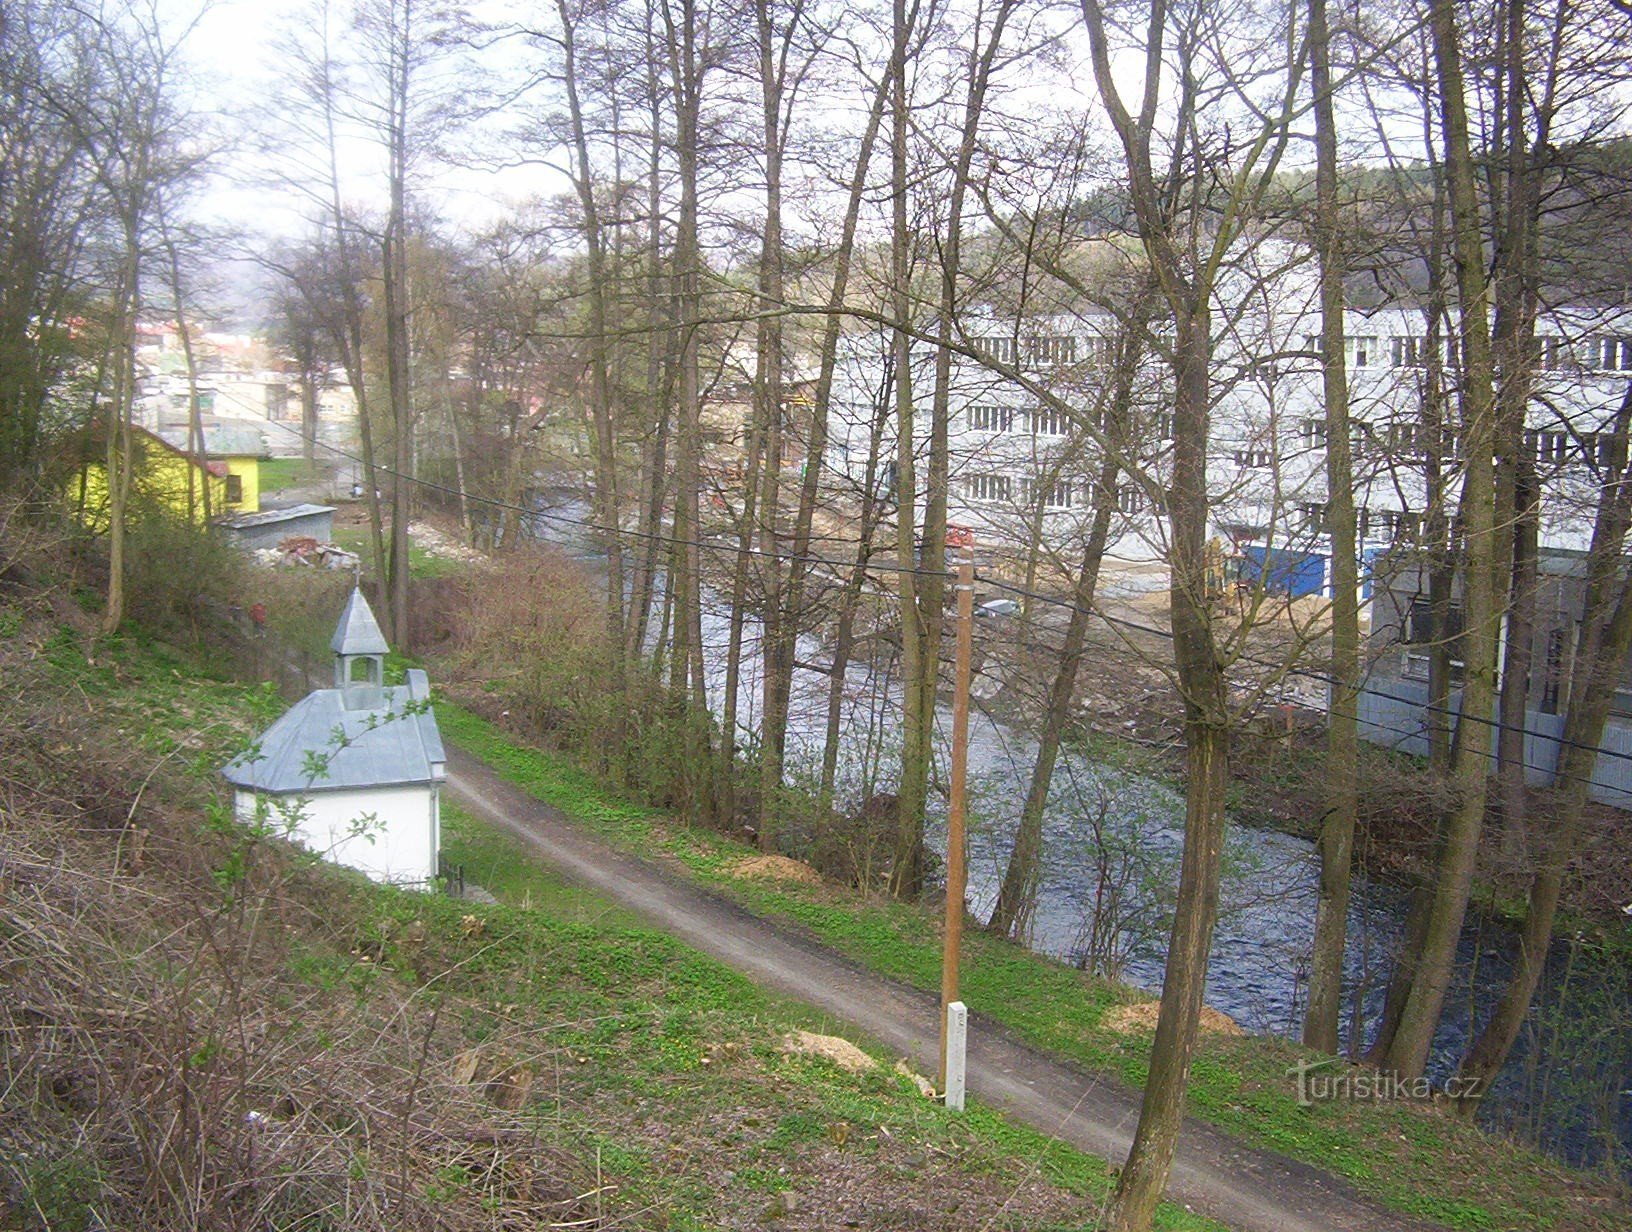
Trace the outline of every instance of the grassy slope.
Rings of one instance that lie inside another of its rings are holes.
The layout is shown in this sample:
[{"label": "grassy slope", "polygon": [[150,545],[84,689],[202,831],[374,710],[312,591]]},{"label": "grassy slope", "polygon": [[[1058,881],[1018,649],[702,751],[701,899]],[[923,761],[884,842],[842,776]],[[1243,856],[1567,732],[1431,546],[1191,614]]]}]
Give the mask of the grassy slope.
[{"label": "grassy slope", "polygon": [[[1321,1103],[1299,1108],[1288,1067],[1317,1055],[1288,1041],[1268,1037],[1209,1038],[1193,1067],[1191,1111],[1253,1143],[1270,1147],[1338,1173],[1394,1208],[1466,1229],[1560,1230],[1623,1229],[1628,1218],[1612,1184],[1570,1170],[1534,1152],[1493,1138],[1430,1105],[1403,1103]],[[797,921],[836,948],[877,970],[925,988],[938,988],[940,947],[933,924],[918,909],[818,887],[745,881],[729,874],[732,864],[754,853],[716,834],[670,826],[658,815],[619,800],[583,771],[557,756],[524,746],[473,714],[443,702],[437,711],[446,734],[533,793],[625,847],[672,856],[700,880],[733,896],[756,911]],[[1129,999],[1130,993],[978,933],[968,936],[963,965],[963,991],[968,1004],[1002,1021],[1030,1041],[1090,1065],[1112,1069],[1134,1084],[1142,1082],[1150,1036],[1117,1034],[1099,1026],[1107,1009]]]},{"label": "grassy slope", "polygon": [[321,467],[307,464],[303,458],[270,458],[261,460],[259,464],[259,480],[262,493],[275,493],[287,488],[313,483],[321,479],[326,473]]},{"label": "grassy slope", "polygon": [[[199,664],[162,646],[105,642],[92,665],[71,636],[12,621],[20,637],[0,658],[0,681],[77,714],[83,745],[39,755],[70,770],[117,746],[145,782],[128,807],[150,834],[146,862],[129,861],[127,829],[88,832],[69,816],[60,832],[13,808],[17,795],[0,796],[0,855],[32,849],[34,862],[117,888],[97,944],[112,946],[105,965],[131,979],[127,1013],[184,1023],[174,1038],[141,1040],[141,1065],[88,1030],[80,1065],[140,1076],[173,1052],[186,1115],[199,1121],[196,1192],[244,1217],[243,1201],[276,1201],[274,1227],[532,1226],[758,1227],[771,1211],[784,1229],[858,1221],[858,1226],[1066,1228],[1090,1221],[1110,1182],[1106,1166],[988,1112],[950,1117],[885,1068],[854,1076],[823,1060],[784,1054],[779,1042],[789,1028],[832,1029],[803,1008],[765,995],[732,972],[535,867],[512,846],[448,809],[449,847],[503,901],[487,906],[375,887],[224,824],[214,769],[281,705],[269,690],[200,678]],[[54,1024],[50,1050],[28,1046],[29,1022],[0,1033],[18,1045],[0,1101],[0,1227],[183,1226],[178,1201],[120,1167],[131,1136],[169,1115],[171,1087],[154,1088],[138,1102],[154,1115],[107,1123],[110,1104],[53,1103],[51,1075],[30,1067],[72,1064],[73,1023]],[[17,892],[0,901],[0,1004],[37,923]],[[1160,1226],[1180,1232],[1214,1226],[1167,1207]],[[188,991],[182,1014],[171,1000],[179,978]],[[72,1170],[38,1163],[73,1156]]]}]

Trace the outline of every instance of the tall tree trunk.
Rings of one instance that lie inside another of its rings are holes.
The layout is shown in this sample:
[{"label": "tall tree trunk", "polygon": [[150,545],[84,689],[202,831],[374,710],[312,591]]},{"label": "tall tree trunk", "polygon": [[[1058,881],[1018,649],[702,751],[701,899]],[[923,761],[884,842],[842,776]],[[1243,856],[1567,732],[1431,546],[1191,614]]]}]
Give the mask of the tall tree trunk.
[{"label": "tall tree trunk", "polygon": [[[1283,97],[1234,160],[1237,166],[1202,250],[1185,248],[1199,238],[1168,212],[1173,184],[1159,185],[1153,170],[1152,135],[1158,116],[1172,109],[1178,133],[1194,133],[1200,89],[1188,72],[1180,74],[1178,97],[1165,109],[1160,95],[1167,64],[1167,4],[1154,0],[1146,24],[1143,94],[1137,115],[1129,113],[1116,83],[1101,0],[1082,0],[1096,86],[1118,138],[1142,246],[1173,323],[1173,442],[1167,506],[1173,668],[1184,712],[1186,818],[1177,898],[1172,921],[1156,1032],[1134,1141],[1111,1200],[1107,1225],[1111,1232],[1142,1232],[1149,1228],[1171,1168],[1195,1046],[1218,902],[1223,847],[1230,724],[1225,656],[1213,627],[1207,562],[1213,299],[1220,266],[1273,179],[1288,136],[1302,64],[1287,64]],[[1185,62],[1197,28],[1183,24],[1172,54]]]},{"label": "tall tree trunk", "polygon": [[833,658],[830,666],[822,763],[818,790],[817,817],[826,818],[833,807],[838,760],[843,732],[844,685],[853,650],[855,619],[866,576],[880,514],[877,488],[884,436],[892,412],[887,389],[882,391],[870,429],[868,454],[865,470],[854,564],[839,597]]},{"label": "tall tree trunk", "polygon": [[606,245],[590,159],[585,121],[578,86],[576,27],[568,0],[558,0],[557,6],[562,28],[563,82],[568,102],[574,155],[572,173],[581,213],[587,258],[591,395],[595,440],[595,515],[607,555],[608,574],[604,610],[612,689],[610,748],[604,750],[615,777],[623,778],[627,764],[627,682],[624,621],[624,570],[614,401],[611,382]]},{"label": "tall tree trunk", "polygon": [[[960,277],[963,211],[988,83],[1005,27],[1015,7],[1013,0],[998,0],[987,42],[981,47],[977,23],[967,61],[965,103],[958,150],[954,161],[941,263],[924,514],[921,534],[908,532],[903,501],[901,561],[921,571],[911,580],[913,614],[907,612],[907,594],[903,588],[903,746],[897,840],[891,889],[900,896],[913,896],[923,888],[923,817],[933,754],[935,709],[938,694],[941,636],[947,581],[945,556],[950,455],[949,439],[952,347]],[[899,124],[906,124],[906,39],[915,19],[898,0],[900,31],[898,96]],[[900,418],[913,414],[909,345],[904,335],[897,365],[898,390],[906,394]],[[897,222],[905,228],[906,192],[905,128],[897,136]],[[898,262],[895,312],[898,323],[908,323],[907,266]],[[903,241],[897,245],[902,260],[908,251]]]},{"label": "tall tree trunk", "polygon": [[1205,554],[1208,507],[1206,476],[1209,410],[1210,319],[1204,299],[1190,316],[1178,321],[1173,472],[1169,497],[1173,648],[1175,667],[1183,697],[1186,756],[1186,813],[1178,895],[1170,934],[1160,1010],[1136,1135],[1112,1199],[1109,1227],[1113,1232],[1140,1232],[1149,1227],[1170,1171],[1195,1045],[1218,901],[1225,820],[1229,735],[1226,680],[1211,629]]},{"label": "tall tree trunk", "polygon": [[803,0],[794,0],[779,44],[770,0],[757,0],[754,7],[760,66],[762,139],[766,181],[764,232],[760,251],[755,394],[759,420],[764,427],[762,489],[758,502],[762,623],[762,688],[758,829],[758,841],[763,850],[773,850],[781,794],[789,688],[791,684],[793,645],[792,613],[783,611],[779,524],[781,500],[780,482],[783,447],[783,349],[784,265],[782,170],[786,131],[783,110],[787,81],[787,55],[803,13]]},{"label": "tall tree trunk", "polygon": [[[459,420],[458,410],[450,390],[444,396],[444,412],[446,416],[453,449],[456,494],[462,538],[468,543],[472,541],[474,529],[471,518],[469,495],[467,490],[464,435]],[[448,374],[443,373],[444,390],[448,384]]]},{"label": "tall tree trunk", "polygon": [[388,139],[389,210],[382,255],[387,381],[393,433],[394,470],[391,486],[391,544],[386,588],[391,593],[390,613],[392,641],[399,652],[410,651],[408,614],[410,477],[413,464],[412,437],[413,428],[409,290],[408,283],[406,198],[409,149],[408,119],[413,11],[411,0],[401,8],[400,26],[394,22],[390,32],[390,61]]},{"label": "tall tree trunk", "polygon": [[[1450,426],[1449,397],[1443,375],[1440,341],[1448,310],[1447,261],[1448,207],[1443,166],[1433,160],[1434,128],[1431,115],[1424,114],[1423,147],[1429,151],[1433,184],[1427,255],[1428,290],[1424,308],[1428,359],[1422,392],[1422,425],[1428,448],[1425,463],[1425,544],[1429,623],[1427,725],[1430,769],[1438,776],[1451,773],[1453,723],[1451,714],[1452,650],[1450,634],[1456,561],[1460,548],[1460,532],[1453,529],[1446,464],[1454,458],[1454,429]],[[1402,999],[1410,985],[1401,988]],[[1390,1019],[1397,1024],[1397,1012]]]},{"label": "tall tree trunk", "polygon": [[307,370],[301,372],[299,379],[301,404],[302,442],[302,456],[309,471],[315,464],[315,453],[319,422],[318,413],[318,378],[315,372]]},{"label": "tall tree trunk", "polygon": [[396,221],[388,227],[382,254],[384,259],[383,297],[386,323],[388,396],[392,414],[393,471],[390,488],[391,535],[385,586],[391,596],[389,606],[392,644],[401,652],[408,652],[407,590],[409,550],[409,488],[412,466],[410,364],[405,251],[394,233]]},{"label": "tall tree trunk", "polygon": [[1355,825],[1358,807],[1359,588],[1353,470],[1351,461],[1344,314],[1345,261],[1338,191],[1337,140],[1330,63],[1326,0],[1309,0],[1310,46],[1317,156],[1315,226],[1319,263],[1326,440],[1327,528],[1331,549],[1331,669],[1333,682],[1328,727],[1325,812],[1319,836],[1320,874],[1308,1000],[1303,1027],[1303,1043],[1324,1052],[1337,1053]]},{"label": "tall tree trunk", "polygon": [[1115,491],[1119,465],[1109,453],[1101,464],[1094,486],[1095,509],[1073,593],[1073,603],[1057,667],[1048,695],[1035,758],[1013,847],[987,930],[1020,941],[1028,932],[1041,878],[1043,818],[1084,652],[1101,568],[1116,507]]},{"label": "tall tree trunk", "polygon": [[114,392],[107,408],[107,441],[104,461],[108,495],[109,573],[100,632],[103,637],[115,634],[123,623],[126,605],[125,568],[127,517],[134,467],[132,422],[134,403],[134,330],[138,307],[139,250],[137,225],[127,217],[124,229],[125,246],[112,314],[114,334],[109,344],[113,354]]},{"label": "tall tree trunk", "polygon": [[1408,896],[1404,923],[1385,993],[1384,1004],[1372,1042],[1362,1055],[1366,1063],[1378,1067],[1383,1065],[1393,1044],[1415,976],[1433,900],[1432,886],[1420,880],[1412,886]]},{"label": "tall tree trunk", "polygon": [[686,806],[694,821],[709,821],[714,811],[708,706],[703,684],[703,652],[701,628],[700,513],[700,413],[701,391],[698,333],[701,323],[701,257],[699,243],[699,116],[701,80],[697,44],[697,14],[694,0],[677,0],[662,6],[669,39],[669,60],[675,103],[675,146],[681,197],[675,236],[676,323],[679,333],[677,447],[673,528],[675,541],[671,580],[674,607],[671,688],[680,707],[685,742],[684,773]]},{"label": "tall tree trunk", "polygon": [[335,74],[329,59],[330,47],[326,32],[320,74],[323,87],[317,98],[325,140],[326,174],[326,227],[331,231],[338,268],[340,308],[338,316],[326,319],[354,398],[362,454],[364,498],[368,516],[368,543],[376,577],[380,580],[386,626],[395,629],[394,594],[389,584],[380,494],[381,480],[371,415],[371,402],[364,364],[364,309],[361,286],[362,274],[343,200],[340,145],[341,141],[336,95],[331,85]]},{"label": "tall tree trunk", "polygon": [[[644,483],[638,537],[643,549],[637,554],[632,578],[625,660],[630,665],[642,663],[658,566],[663,507],[667,492],[669,435],[672,416],[671,373],[667,359],[674,336],[665,306],[662,240],[663,201],[662,197],[663,111],[655,56],[649,56],[645,83],[650,130],[646,151],[646,317],[647,335],[645,389],[653,428],[644,457]],[[655,25],[656,16],[649,0],[645,9],[649,27]]]},{"label": "tall tree trunk", "polygon": [[[805,465],[792,539],[792,557],[779,628],[780,645],[775,655],[775,668],[781,677],[775,688],[781,704],[773,715],[768,706],[764,718],[765,730],[785,745],[788,698],[791,694],[795,641],[805,614],[805,598],[811,565],[814,515],[821,492],[835,373],[859,218],[871,157],[889,95],[888,76],[878,86],[848,187],[848,199],[840,240],[836,251],[805,451]],[[823,768],[826,802],[819,807],[818,816],[824,816],[831,803],[832,781],[824,748]],[[867,511],[872,507],[872,477],[863,499],[862,534],[871,534]],[[876,467],[877,441],[873,445],[872,464]],[[842,683],[842,668],[835,678]],[[770,804],[762,799],[762,811]]]},{"label": "tall tree trunk", "polygon": [[[188,388],[188,441],[193,463],[188,472],[188,520],[193,522],[202,511],[202,521],[206,526],[213,517],[212,498],[207,451],[199,397],[197,363],[183,296],[179,248],[169,233],[168,220],[161,206],[160,225],[163,236],[173,305],[176,313],[178,334],[181,341]],[[200,490],[195,494],[195,476]]]},{"label": "tall tree trunk", "polygon": [[927,639],[919,593],[916,523],[916,456],[911,335],[914,314],[910,284],[912,235],[908,222],[908,139],[910,128],[906,87],[908,48],[911,31],[906,0],[893,0],[893,45],[891,63],[892,172],[891,313],[893,318],[896,449],[896,554],[902,665],[902,744],[896,833],[889,886],[895,898],[916,898],[923,882],[923,827],[932,747],[926,722],[933,719],[936,668],[925,662]]},{"label": "tall tree trunk", "polygon": [[1616,689],[1632,646],[1632,587],[1625,576],[1624,557],[1629,523],[1632,519],[1632,475],[1628,471],[1628,433],[1632,423],[1632,388],[1630,384],[1617,412],[1606,480],[1601,488],[1588,555],[1586,595],[1554,784],[1545,799],[1548,828],[1539,843],[1515,965],[1499,1002],[1459,1068],[1460,1108],[1471,1114],[1506,1061],[1527,1016],[1544,969],[1566,872],[1579,847],[1596,764]]},{"label": "tall tree trunk", "polygon": [[1483,245],[1462,74],[1456,7],[1450,0],[1434,0],[1430,25],[1438,70],[1458,291],[1463,378],[1461,397],[1464,470],[1461,509],[1464,529],[1465,669],[1455,753],[1454,781],[1458,798],[1443,823],[1442,849],[1421,955],[1385,1064],[1408,1078],[1422,1075],[1452,973],[1456,948],[1469,897],[1486,806],[1491,728],[1494,722],[1496,644],[1500,615],[1497,597],[1498,568],[1504,556],[1497,543],[1494,459],[1496,416]]},{"label": "tall tree trunk", "polygon": [[[1527,6],[1523,0],[1506,0],[1501,48],[1502,139],[1506,147],[1492,195],[1501,212],[1496,232],[1494,357],[1498,374],[1498,490],[1508,495],[1498,511],[1498,525],[1511,516],[1512,533],[1507,634],[1500,686],[1498,748],[1498,782],[1504,851],[1513,858],[1523,851],[1526,807],[1525,746],[1537,604],[1540,505],[1535,456],[1525,447],[1527,410],[1532,396],[1537,355],[1535,328],[1539,294],[1539,226],[1540,194],[1524,124],[1531,85],[1525,61]],[[1537,108],[1536,149],[1544,150],[1551,136],[1545,105]]]},{"label": "tall tree trunk", "polygon": [[[759,477],[767,428],[757,407],[749,430],[741,506],[737,520],[738,549],[732,580],[724,691],[722,699],[719,767],[716,773],[716,791],[721,822],[729,828],[735,825],[737,812],[736,793],[736,754],[743,636],[747,612],[748,586],[755,562],[753,554]],[[762,830],[758,836],[761,849],[771,850],[775,839]]]},{"label": "tall tree trunk", "polygon": [[[1094,514],[1085,544],[1059,663],[1049,691],[1042,728],[1015,841],[987,930],[1021,941],[1028,930],[1040,880],[1044,813],[1084,651],[1102,564],[1117,508],[1117,480],[1122,468],[1119,459],[1128,448],[1133,411],[1134,382],[1146,352],[1142,338],[1134,328],[1126,328],[1119,344],[1110,403],[1102,419],[1106,436],[1100,466],[1091,490]],[[1131,317],[1142,326],[1145,314],[1141,309]]]}]

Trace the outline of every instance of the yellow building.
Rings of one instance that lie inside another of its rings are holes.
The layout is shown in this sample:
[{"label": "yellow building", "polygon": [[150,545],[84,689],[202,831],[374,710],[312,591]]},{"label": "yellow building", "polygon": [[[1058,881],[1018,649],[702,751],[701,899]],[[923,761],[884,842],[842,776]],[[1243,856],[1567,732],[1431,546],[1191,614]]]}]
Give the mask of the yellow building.
[{"label": "yellow building", "polygon": [[[201,469],[196,458],[143,428],[133,428],[131,501],[133,509],[161,506],[184,518],[203,521],[204,488],[207,483],[212,516],[259,513],[259,459],[255,456],[236,454],[208,458]],[[104,439],[91,439],[83,456],[85,460],[70,480],[65,494],[80,520],[95,531],[107,529],[108,491]]]}]

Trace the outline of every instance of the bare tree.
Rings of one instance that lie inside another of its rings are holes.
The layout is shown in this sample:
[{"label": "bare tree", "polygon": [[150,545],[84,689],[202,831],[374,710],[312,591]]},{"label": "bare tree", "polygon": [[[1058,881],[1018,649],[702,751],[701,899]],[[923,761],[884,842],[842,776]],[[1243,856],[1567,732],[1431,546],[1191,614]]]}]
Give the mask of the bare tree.
[{"label": "bare tree", "polygon": [[36,483],[44,459],[43,445],[52,432],[51,389],[74,361],[66,319],[81,306],[77,291],[86,270],[86,247],[98,224],[105,199],[89,153],[92,133],[80,114],[95,87],[100,69],[97,57],[83,56],[77,28],[87,17],[78,9],[26,0],[10,7],[0,26],[0,127],[8,135],[0,147],[0,333],[0,483],[9,488]]},{"label": "bare tree", "polygon": [[[1208,5],[1152,3],[1140,42],[1145,68],[1138,109],[1130,112],[1112,69],[1113,43],[1100,0],[1082,0],[1096,84],[1121,148],[1140,239],[1173,324],[1174,442],[1167,506],[1174,670],[1184,713],[1186,813],[1179,891],[1169,943],[1160,1012],[1135,1141],[1112,1200],[1109,1227],[1119,1232],[1149,1227],[1169,1171],[1182,1115],[1218,902],[1230,720],[1225,647],[1221,643],[1208,597],[1206,542],[1210,505],[1207,469],[1210,435],[1213,295],[1221,267],[1270,185],[1287,141],[1300,70],[1296,63],[1279,65],[1280,87],[1267,105],[1254,106],[1255,125],[1214,177],[1200,165],[1210,156],[1203,143],[1201,55],[1211,53],[1214,63],[1229,63]],[[1162,179],[1153,147],[1157,124],[1171,115],[1168,176]],[[1177,68],[1177,97],[1163,101],[1170,38]],[[1206,200],[1214,221],[1204,230],[1192,210]],[[1295,48],[1299,41],[1283,27],[1274,37],[1278,46]]]},{"label": "bare tree", "polygon": [[1359,585],[1344,320],[1344,235],[1338,188],[1337,138],[1329,27],[1326,0],[1309,0],[1309,46],[1317,161],[1314,230],[1320,265],[1321,340],[1326,449],[1326,520],[1331,546],[1331,654],[1333,686],[1328,723],[1326,812],[1319,835],[1320,883],[1308,996],[1303,1035],[1306,1045],[1329,1052],[1337,1052],[1355,823],[1358,810],[1358,693],[1360,678]]},{"label": "bare tree", "polygon": [[78,27],[79,55],[101,67],[94,91],[67,117],[77,129],[107,204],[109,218],[107,292],[109,389],[104,404],[106,443],[104,460],[108,497],[109,576],[100,630],[105,636],[116,632],[124,621],[127,518],[135,467],[133,423],[136,393],[135,333],[137,317],[143,303],[142,281],[157,250],[157,216],[162,193],[196,171],[195,160],[170,140],[187,123],[176,111],[177,76],[183,71],[180,49],[192,27],[171,32],[154,12],[130,8],[87,16]]},{"label": "bare tree", "polygon": [[1486,757],[1480,743],[1487,740],[1494,717],[1496,652],[1500,611],[1497,586],[1506,562],[1497,540],[1494,458],[1496,443],[1494,369],[1487,312],[1488,290],[1456,8],[1445,0],[1436,0],[1430,12],[1439,87],[1457,281],[1462,365],[1460,441],[1464,459],[1460,505],[1464,537],[1465,668],[1454,763],[1458,803],[1442,825],[1439,866],[1413,979],[1385,1062],[1390,1068],[1407,1075],[1422,1074],[1450,979],[1458,939],[1469,896],[1486,802]]}]

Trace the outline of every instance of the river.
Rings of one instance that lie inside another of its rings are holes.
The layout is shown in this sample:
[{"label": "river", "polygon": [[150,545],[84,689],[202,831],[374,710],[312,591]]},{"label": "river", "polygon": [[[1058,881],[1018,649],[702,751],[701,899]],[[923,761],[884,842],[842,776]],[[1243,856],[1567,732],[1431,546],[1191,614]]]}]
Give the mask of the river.
[{"label": "river", "polygon": [[[1153,778],[1096,763],[1069,747],[1059,757],[1044,827],[1044,873],[1029,942],[1040,953],[1104,968],[1128,984],[1160,994],[1167,908],[1176,883],[1183,819],[1182,795]],[[1599,1165],[1611,1156],[1632,1177],[1632,972],[1575,958],[1568,941],[1561,941],[1525,1033],[1480,1112],[1487,1126],[1523,1132],[1540,1146],[1577,1164]],[[1269,830],[1234,826],[1227,844],[1221,911],[1210,958],[1206,1001],[1249,1031],[1295,1036],[1300,1028],[1314,918],[1318,865],[1312,842]],[[969,908],[982,919],[989,914],[1013,838],[1037,746],[1034,736],[976,707],[970,726]],[[888,669],[855,662],[846,674],[838,782],[840,796],[854,805],[870,792],[893,790],[892,711],[899,714],[899,690]],[[1403,896],[1396,888],[1355,878],[1348,931],[1345,1039],[1359,1020],[1362,1036],[1379,1014],[1403,915]],[[1454,981],[1433,1049],[1429,1077],[1445,1079],[1470,1043],[1470,1022],[1482,1021],[1510,968],[1513,937],[1476,914],[1463,931]],[[791,695],[786,765],[789,777],[814,781],[824,742],[829,676],[800,668]],[[710,704],[720,714],[729,623],[727,598],[711,592],[703,622]],[[737,721],[745,743],[758,728],[759,623],[746,618]],[[927,819],[929,844],[945,857],[944,798],[936,794]],[[937,707],[937,768],[948,765],[951,707]],[[831,657],[817,638],[804,637],[795,658],[807,664]],[[591,560],[582,543],[568,545]]]}]

